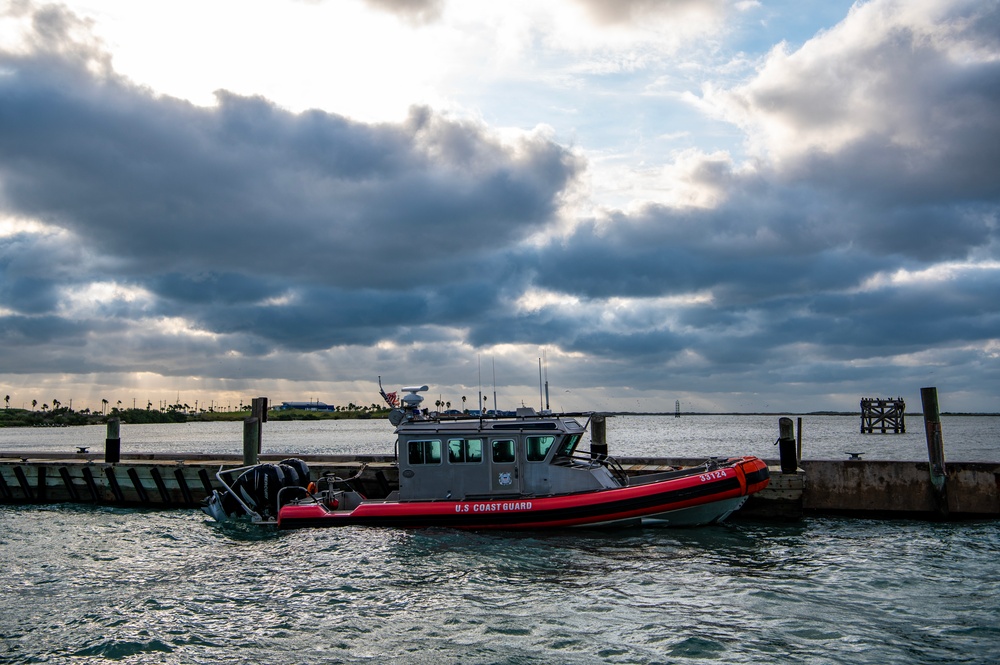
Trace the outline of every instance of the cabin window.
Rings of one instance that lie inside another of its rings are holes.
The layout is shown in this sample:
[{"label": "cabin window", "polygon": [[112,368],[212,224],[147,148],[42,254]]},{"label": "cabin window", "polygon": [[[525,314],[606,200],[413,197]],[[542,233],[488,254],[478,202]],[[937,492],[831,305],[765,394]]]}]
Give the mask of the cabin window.
[{"label": "cabin window", "polygon": [[441,440],[412,440],[408,442],[408,461],[410,465],[423,464],[439,464],[441,461]]},{"label": "cabin window", "polygon": [[527,456],[528,461],[541,461],[545,459],[551,447],[555,440],[554,436],[549,435],[547,436],[530,436],[526,438]]},{"label": "cabin window", "polygon": [[449,462],[454,463],[478,463],[482,461],[482,457],[483,443],[481,439],[452,439],[448,441],[448,450]]},{"label": "cabin window", "polygon": [[510,463],[515,461],[515,442],[512,440],[494,440],[492,443],[492,459],[494,463]]},{"label": "cabin window", "polygon": [[558,449],[558,456],[571,456],[575,450],[581,438],[581,434],[573,434],[565,438]]}]

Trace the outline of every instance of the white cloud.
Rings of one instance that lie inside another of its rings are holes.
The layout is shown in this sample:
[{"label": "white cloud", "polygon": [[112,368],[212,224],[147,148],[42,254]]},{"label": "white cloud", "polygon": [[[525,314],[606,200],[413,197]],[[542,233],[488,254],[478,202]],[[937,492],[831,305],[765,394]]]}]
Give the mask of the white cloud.
[{"label": "white cloud", "polygon": [[904,149],[933,150],[950,137],[955,118],[950,112],[959,101],[952,99],[956,79],[966,71],[997,61],[996,36],[976,30],[977,19],[990,10],[988,4],[957,0],[949,2],[879,0],[855,6],[844,21],[812,39],[793,52],[784,43],[772,50],[751,82],[730,90],[706,89],[706,107],[746,129],[753,152],[780,163],[814,152],[833,153],[873,134],[889,145]]}]

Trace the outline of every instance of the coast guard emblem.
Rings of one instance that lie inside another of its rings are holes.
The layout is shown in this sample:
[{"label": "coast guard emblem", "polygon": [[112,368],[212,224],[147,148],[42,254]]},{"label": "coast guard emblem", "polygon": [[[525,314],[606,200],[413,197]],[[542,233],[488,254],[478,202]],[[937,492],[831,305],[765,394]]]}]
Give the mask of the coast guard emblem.
[{"label": "coast guard emblem", "polygon": [[512,476],[510,472],[501,472],[498,477],[498,481],[501,486],[507,486],[512,484]]}]

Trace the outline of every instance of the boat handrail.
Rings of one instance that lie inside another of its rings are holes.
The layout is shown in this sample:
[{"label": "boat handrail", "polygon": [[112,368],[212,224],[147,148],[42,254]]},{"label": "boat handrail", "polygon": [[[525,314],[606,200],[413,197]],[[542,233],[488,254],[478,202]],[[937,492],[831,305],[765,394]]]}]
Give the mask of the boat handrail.
[{"label": "boat handrail", "polygon": [[359,493],[357,489],[351,485],[352,481],[359,479],[367,469],[368,463],[362,463],[355,474],[348,478],[341,478],[330,472],[325,473],[322,477],[326,479],[332,487],[334,483],[343,484],[339,489]]},{"label": "boat handrail", "polygon": [[263,523],[265,521],[261,515],[249,507],[239,494],[233,490],[230,484],[224,476],[238,472],[242,472],[250,469],[258,465],[249,465],[229,469],[225,469],[224,465],[220,465],[220,470],[216,473],[216,477],[223,486],[228,494],[234,498],[255,523]]},{"label": "boat handrail", "polygon": [[547,414],[535,413],[531,415],[519,415],[507,412],[478,415],[474,414],[448,414],[435,411],[430,411],[424,415],[425,421],[451,422],[456,421],[482,421],[505,420],[531,420],[538,421],[555,418],[560,419],[566,418],[585,417],[590,418],[594,412],[576,412],[554,413]]}]

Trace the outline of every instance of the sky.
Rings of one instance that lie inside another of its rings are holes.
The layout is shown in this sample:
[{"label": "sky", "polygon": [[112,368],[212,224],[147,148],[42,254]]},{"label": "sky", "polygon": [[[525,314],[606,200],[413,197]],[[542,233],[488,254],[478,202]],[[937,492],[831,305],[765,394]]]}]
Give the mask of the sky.
[{"label": "sky", "polygon": [[233,409],[259,395],[279,401],[379,404],[377,386],[429,385],[428,398],[474,409],[482,392],[489,407],[545,406],[539,380],[549,381],[548,405],[556,410],[685,411],[858,411],[861,397],[903,397],[918,412],[920,387],[935,386],[944,411],[1000,413],[1000,2],[945,0],[573,0],[474,2],[467,0],[85,0],[62,3],[0,0],[0,387],[12,408],[61,402],[76,409],[174,403]]}]

